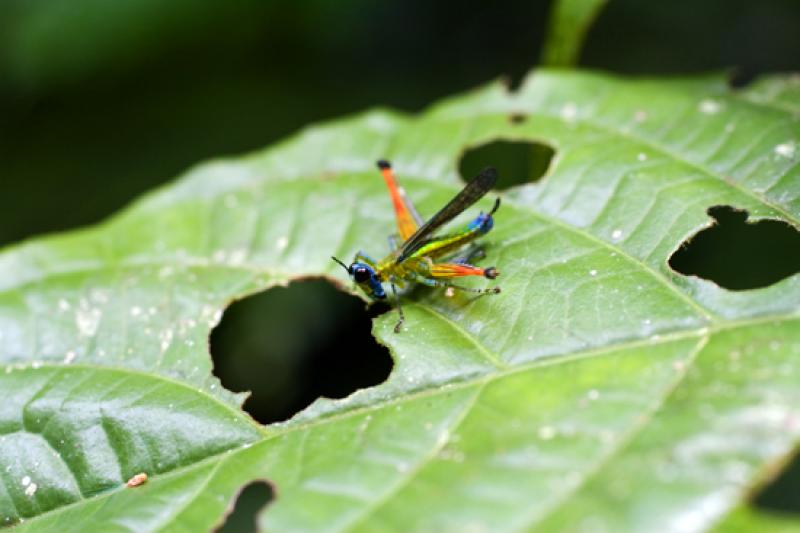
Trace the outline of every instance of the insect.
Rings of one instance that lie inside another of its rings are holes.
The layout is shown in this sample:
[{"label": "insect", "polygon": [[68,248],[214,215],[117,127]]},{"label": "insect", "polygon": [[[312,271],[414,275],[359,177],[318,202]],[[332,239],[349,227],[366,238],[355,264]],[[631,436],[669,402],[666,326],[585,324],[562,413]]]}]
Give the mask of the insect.
[{"label": "insect", "polygon": [[137,474],[130,478],[126,483],[127,487],[132,488],[143,484],[147,482],[149,476],[143,472],[138,474]]},{"label": "insect", "polygon": [[[489,213],[482,212],[461,231],[439,236],[432,236],[438,229],[471,206],[493,187],[497,179],[496,170],[490,167],[483,170],[440,210],[424,223],[402,188],[398,185],[390,163],[381,159],[377,164],[388,187],[395,213],[398,232],[389,237],[390,254],[378,262],[359,250],[350,266],[335,257],[331,258],[342,266],[365,294],[373,300],[385,300],[387,295],[383,285],[389,283],[398,309],[399,319],[394,329],[398,334],[405,319],[398,294],[398,288],[403,288],[409,283],[420,283],[428,286],[445,288],[450,295],[455,290],[484,294],[501,292],[499,287],[478,289],[452,284],[451,279],[466,276],[480,276],[490,279],[496,279],[500,272],[494,267],[482,268],[469,263],[485,256],[483,250],[472,242],[493,228],[493,215],[499,207],[501,199],[497,198]],[[436,262],[438,258],[449,262]]]}]

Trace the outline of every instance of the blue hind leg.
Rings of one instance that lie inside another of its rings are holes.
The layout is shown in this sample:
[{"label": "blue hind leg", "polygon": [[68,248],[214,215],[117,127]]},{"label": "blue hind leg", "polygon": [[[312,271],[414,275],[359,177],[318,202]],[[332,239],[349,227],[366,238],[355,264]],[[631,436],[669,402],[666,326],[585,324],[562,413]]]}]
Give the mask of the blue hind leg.
[{"label": "blue hind leg", "polygon": [[466,251],[463,255],[457,257],[451,262],[462,264],[470,264],[478,261],[486,257],[485,251],[483,247],[478,245],[472,245]]}]

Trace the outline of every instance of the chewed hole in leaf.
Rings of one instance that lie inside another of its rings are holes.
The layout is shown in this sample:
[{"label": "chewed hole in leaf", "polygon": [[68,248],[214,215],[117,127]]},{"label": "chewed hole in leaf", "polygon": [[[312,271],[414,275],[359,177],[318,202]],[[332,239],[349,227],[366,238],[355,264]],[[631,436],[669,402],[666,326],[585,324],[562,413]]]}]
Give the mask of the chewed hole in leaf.
[{"label": "chewed hole in leaf", "polygon": [[[492,166],[497,169],[499,177],[496,189],[503,190],[516,186],[538,181],[544,176],[548,169],[555,152],[551,147],[538,142],[497,140],[468,149],[461,158],[458,166],[460,175],[467,182],[487,166]],[[510,115],[510,121],[515,122],[514,116],[520,117],[524,121],[524,115]]]},{"label": "chewed hole in leaf", "polygon": [[685,242],[669,259],[669,264],[675,271],[687,275],[694,275],[714,282],[722,287],[733,290],[746,290],[768,286],[800,271],[800,231],[786,222],[775,220],[760,220],[756,222],[747,222],[748,212],[728,206],[713,206],[707,212],[715,221],[714,225],[697,233]]},{"label": "chewed hole in leaf", "polygon": [[257,521],[259,514],[267,504],[271,503],[275,498],[274,490],[269,483],[262,481],[255,481],[245,486],[238,495],[231,511],[226,518],[224,524],[216,529],[216,533],[254,533],[260,530]]},{"label": "chewed hole in leaf", "polygon": [[753,69],[740,66],[731,71],[728,78],[728,85],[734,89],[742,89],[748,86],[760,73]]},{"label": "chewed hole in leaf", "polygon": [[382,310],[374,306],[367,310],[362,301],[337,289],[325,280],[307,280],[290,283],[289,287],[277,287],[234,303],[226,310],[220,323],[212,332],[210,341],[215,373],[229,390],[253,392],[243,406],[255,419],[265,424],[289,419],[319,397],[342,398],[360,389],[380,384],[388,377],[393,363],[387,349],[377,343],[371,334],[371,319]]},{"label": "chewed hole in leaf", "polygon": [[755,498],[753,502],[757,507],[773,511],[788,513],[797,513],[800,517],[800,455],[796,455],[789,465],[781,472],[779,476],[764,488],[760,492]]}]

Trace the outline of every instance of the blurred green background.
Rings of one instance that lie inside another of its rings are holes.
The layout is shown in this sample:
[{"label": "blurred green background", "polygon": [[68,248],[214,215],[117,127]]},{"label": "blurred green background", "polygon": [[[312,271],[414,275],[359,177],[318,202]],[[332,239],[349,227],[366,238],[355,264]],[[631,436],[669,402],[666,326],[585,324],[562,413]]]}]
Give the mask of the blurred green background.
[{"label": "blurred green background", "polygon": [[[443,97],[505,75],[515,81],[538,62],[550,1],[507,2],[463,1],[458,3],[417,1],[385,2],[312,0],[304,2],[169,0],[4,0],[0,5],[0,245],[101,220],[143,192],[175,176],[199,160],[263,148],[308,123],[380,105],[412,111]],[[612,0],[588,35],[582,65],[628,73],[687,73],[737,67],[741,80],[763,71],[800,70],[800,2],[796,0],[676,0],[672,1]]]},{"label": "blurred green background", "polygon": [[[380,105],[414,112],[438,99],[503,76],[514,84],[539,61],[550,1],[507,2],[465,1],[457,3],[416,0],[386,2],[311,0],[304,2],[166,0],[3,0],[0,9],[0,247],[35,235],[98,222],[148,190],[174,177],[201,160],[260,149],[310,123]],[[258,391],[247,406],[263,421],[285,419],[319,394],[344,395],[350,389],[380,382],[392,367],[388,353],[369,336],[370,319],[360,302],[320,281],[269,291],[232,307],[211,339],[217,372],[230,389]],[[589,33],[581,66],[635,74],[677,74],[729,70],[735,83],[743,84],[761,72],[800,71],[800,0],[611,0]],[[800,473],[799,462],[759,501],[765,505],[798,512]]]}]

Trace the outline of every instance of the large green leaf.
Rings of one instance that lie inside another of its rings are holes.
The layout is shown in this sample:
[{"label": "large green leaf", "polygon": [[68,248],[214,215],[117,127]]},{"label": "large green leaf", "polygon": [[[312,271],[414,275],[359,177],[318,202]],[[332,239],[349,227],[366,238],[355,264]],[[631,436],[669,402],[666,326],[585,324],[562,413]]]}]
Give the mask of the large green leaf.
[{"label": "large green leaf", "polygon": [[[721,203],[748,210],[752,218],[778,218],[797,225],[800,215],[797,115],[800,87],[794,77],[764,79],[748,90],[732,93],[718,77],[688,80],[627,80],[600,74],[538,71],[513,95],[498,83],[442,103],[414,118],[380,110],[305,131],[274,148],[239,159],[209,162],[97,228],[30,242],[0,254],[0,315],[2,388],[12,400],[0,407],[1,516],[35,530],[205,530],[218,522],[240,486],[263,477],[275,485],[277,496],[261,519],[269,531],[579,531],[704,531],[727,519],[739,529],[754,529],[779,520],[741,507],[753,486],[769,478],[797,444],[800,432],[800,278],[797,274],[763,289],[736,292],[672,272],[665,261],[683,240],[710,223],[705,209]],[[552,168],[542,181],[508,190],[488,240],[491,260],[502,269],[502,295],[471,300],[426,293],[406,303],[407,331],[393,334],[394,315],[378,317],[374,334],[391,349],[396,364],[388,382],[340,400],[319,400],[288,423],[260,428],[236,411],[240,399],[222,390],[211,374],[206,339],[229,300],[304,276],[323,275],[346,281],[329,255],[349,257],[360,248],[380,255],[394,219],[374,159],[390,157],[422,213],[431,213],[459,188],[457,157],[467,147],[498,139],[545,141],[557,150]],[[124,489],[126,477],[143,470],[151,476],[146,486]]]}]

